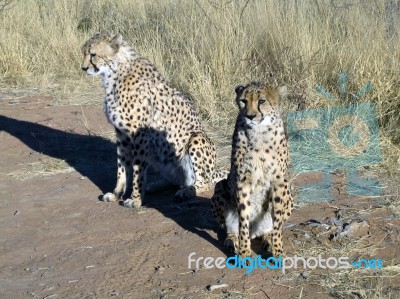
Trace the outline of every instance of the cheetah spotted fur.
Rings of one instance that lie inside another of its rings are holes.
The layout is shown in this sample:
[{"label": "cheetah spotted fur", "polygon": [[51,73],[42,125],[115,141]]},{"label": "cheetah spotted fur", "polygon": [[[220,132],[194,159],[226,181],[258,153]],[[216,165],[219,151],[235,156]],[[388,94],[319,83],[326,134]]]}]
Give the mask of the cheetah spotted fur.
[{"label": "cheetah spotted fur", "polygon": [[223,178],[223,173],[215,171],[216,152],[213,143],[206,135],[191,101],[169,84],[148,59],[141,56],[123,40],[121,36],[103,32],[94,34],[82,47],[83,57],[82,70],[91,76],[100,75],[105,89],[104,110],[107,119],[115,128],[117,140],[117,159],[118,167],[116,187],[112,193],[106,193],[103,197],[103,201],[115,201],[123,199],[127,188],[127,173],[132,166],[133,188],[131,197],[124,200],[124,206],[137,208],[141,206],[145,191],[155,191],[158,187],[157,183],[146,185],[146,172],[150,166],[162,173],[163,180],[159,185],[168,184],[180,186],[175,198],[182,200],[194,197],[196,193],[209,189],[212,184]]},{"label": "cheetah spotted fur", "polygon": [[243,257],[251,256],[251,238],[262,237],[265,248],[271,243],[271,253],[275,256],[283,255],[282,232],[283,223],[287,220],[291,213],[293,206],[290,184],[287,179],[288,157],[288,150],[283,123],[279,111],[279,101],[286,92],[286,86],[272,87],[258,82],[236,87],[236,99],[239,109],[232,144],[231,168],[228,178],[217,183],[211,202],[213,214],[217,221],[226,228],[227,234],[225,245],[231,251]]}]

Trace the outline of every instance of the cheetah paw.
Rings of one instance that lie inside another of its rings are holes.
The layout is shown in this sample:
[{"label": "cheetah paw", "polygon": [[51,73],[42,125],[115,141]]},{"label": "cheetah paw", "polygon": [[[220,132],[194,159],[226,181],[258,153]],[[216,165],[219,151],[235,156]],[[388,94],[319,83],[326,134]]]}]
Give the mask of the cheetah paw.
[{"label": "cheetah paw", "polygon": [[103,195],[101,200],[105,202],[113,202],[118,201],[117,195],[116,197],[115,194],[110,192],[107,193]]},{"label": "cheetah paw", "polygon": [[252,254],[251,250],[247,249],[243,249],[245,250],[238,250],[240,251],[239,254],[240,258],[242,259],[247,258],[244,261],[247,266],[250,266],[251,263],[250,260],[252,258]]},{"label": "cheetah paw", "polygon": [[176,192],[175,196],[175,200],[179,202],[181,201],[185,201],[193,198],[196,197],[196,190],[194,186],[190,186],[181,189]]},{"label": "cheetah paw", "polygon": [[286,257],[286,255],[283,251],[282,249],[274,249],[273,247],[272,251],[272,255],[277,258],[280,256],[284,257],[282,258]]},{"label": "cheetah paw", "polygon": [[129,198],[123,201],[123,203],[124,207],[131,208],[139,209],[141,206],[141,200],[139,198],[135,198],[133,199]]},{"label": "cheetah paw", "polygon": [[239,253],[239,255],[241,258],[250,257],[252,256],[251,250],[243,249],[245,250],[241,250]]},{"label": "cheetah paw", "polygon": [[224,245],[227,250],[231,253],[233,253],[237,252],[238,246],[238,238],[237,236],[233,234],[229,234],[225,240]]}]

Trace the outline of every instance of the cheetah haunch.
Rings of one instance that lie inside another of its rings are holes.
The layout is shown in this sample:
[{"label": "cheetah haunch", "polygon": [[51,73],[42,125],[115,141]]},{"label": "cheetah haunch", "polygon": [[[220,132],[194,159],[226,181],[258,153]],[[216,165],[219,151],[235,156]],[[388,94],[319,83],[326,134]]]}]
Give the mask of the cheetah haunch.
[{"label": "cheetah haunch", "polygon": [[177,199],[185,199],[193,197],[199,192],[210,188],[211,184],[222,178],[222,174],[215,171],[215,161],[216,155],[214,145],[206,135],[191,101],[168,83],[165,79],[156,69],[149,60],[141,56],[124,41],[120,35],[114,36],[108,33],[97,33],[82,46],[83,56],[82,70],[91,76],[100,75],[105,89],[104,110],[107,119],[115,128],[117,139],[118,170],[116,187],[112,193],[107,193],[102,197],[106,201],[116,201],[121,199],[126,191],[127,185],[127,172],[133,164],[133,191],[131,197],[124,200],[124,206],[137,208],[141,206],[145,191],[157,189],[157,183],[145,186],[146,172],[150,164],[156,171],[161,171],[163,178],[170,184],[177,185],[181,188],[176,194]]},{"label": "cheetah haunch", "polygon": [[211,202],[214,218],[227,229],[227,237],[225,241],[225,246],[242,257],[251,256],[250,240],[257,237],[262,237],[264,245],[268,245],[272,233],[272,255],[277,256],[283,254],[282,235],[283,222],[290,216],[293,206],[290,185],[286,177],[288,162],[288,151],[283,122],[280,116],[278,105],[280,100],[286,92],[286,85],[275,88],[267,86],[261,83],[251,83],[246,86],[238,86],[235,91],[237,95],[236,99],[239,109],[232,144],[231,168],[228,178],[217,183]]}]

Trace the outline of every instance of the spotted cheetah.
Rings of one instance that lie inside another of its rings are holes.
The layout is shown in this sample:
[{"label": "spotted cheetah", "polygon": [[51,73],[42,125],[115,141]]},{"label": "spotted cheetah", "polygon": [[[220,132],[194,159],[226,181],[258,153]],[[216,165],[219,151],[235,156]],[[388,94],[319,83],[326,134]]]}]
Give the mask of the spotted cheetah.
[{"label": "spotted cheetah", "polygon": [[262,237],[264,246],[270,244],[269,240],[272,232],[272,254],[276,256],[283,255],[282,234],[283,222],[287,220],[291,213],[293,206],[290,184],[287,179],[288,157],[288,151],[283,122],[280,116],[278,105],[280,99],[286,94],[286,86],[270,87],[263,83],[254,82],[244,86],[238,86],[235,90],[239,111],[233,136],[232,146],[231,167],[228,178],[217,183],[211,202],[214,218],[227,229],[227,236],[224,244],[229,250],[238,254],[242,257],[251,256],[250,240],[257,237]]},{"label": "spotted cheetah", "polygon": [[133,166],[133,189],[131,197],[123,201],[124,206],[140,208],[145,192],[158,187],[146,184],[146,172],[150,166],[159,171],[167,182],[180,187],[175,197],[182,200],[193,197],[198,192],[209,189],[211,185],[222,178],[223,172],[215,171],[216,152],[213,144],[206,134],[190,99],[185,96],[172,86],[155,67],[150,61],[139,54],[123,40],[121,36],[103,32],[94,34],[82,47],[83,57],[82,70],[91,76],[100,75],[105,90],[104,105],[104,111],[108,120],[115,128],[117,140],[117,162],[118,166],[116,187],[112,193],[103,194],[103,201],[118,201],[122,199],[127,189],[127,171]]}]

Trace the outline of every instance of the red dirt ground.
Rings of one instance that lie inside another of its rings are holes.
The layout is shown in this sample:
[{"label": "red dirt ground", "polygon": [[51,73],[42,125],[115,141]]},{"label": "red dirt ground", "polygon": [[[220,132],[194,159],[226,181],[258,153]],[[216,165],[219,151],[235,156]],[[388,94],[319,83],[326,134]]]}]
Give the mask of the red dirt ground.
[{"label": "red dirt ground", "polygon": [[[247,276],[244,269],[202,269],[195,271],[188,268],[188,255],[195,251],[197,256],[226,257],[223,247],[223,232],[218,229],[211,216],[209,202],[211,191],[187,203],[174,203],[172,191],[148,196],[141,210],[127,209],[115,203],[105,203],[98,200],[100,195],[111,190],[115,186],[115,144],[99,136],[112,131],[99,106],[52,106],[52,97],[24,97],[14,101],[7,95],[0,95],[0,240],[0,298],[292,298],[334,298],[335,292],[320,283],[312,271],[289,270],[285,275],[278,270],[256,270]],[[320,221],[335,214],[339,209],[345,212],[371,210],[365,217],[369,225],[367,245],[379,243],[381,248],[375,253],[379,258],[399,264],[399,216],[380,203],[384,198],[355,200],[344,197],[334,202],[302,206],[295,210],[284,233],[287,256],[293,256],[302,249],[314,246],[331,246],[327,234],[311,241],[303,236],[305,230],[313,239],[313,228],[300,224],[312,219]],[[382,297],[398,298],[400,293],[398,276],[393,274],[390,278],[383,278]],[[71,171],[54,173],[54,159],[64,160]],[[38,174],[26,165],[42,165],[48,165],[48,175]],[[209,291],[206,286],[227,284],[227,287]],[[365,280],[366,287],[374,288],[378,282]],[[347,298],[363,298],[357,290]],[[259,250],[258,241],[253,248]],[[327,270],[320,275],[330,275]]]}]

